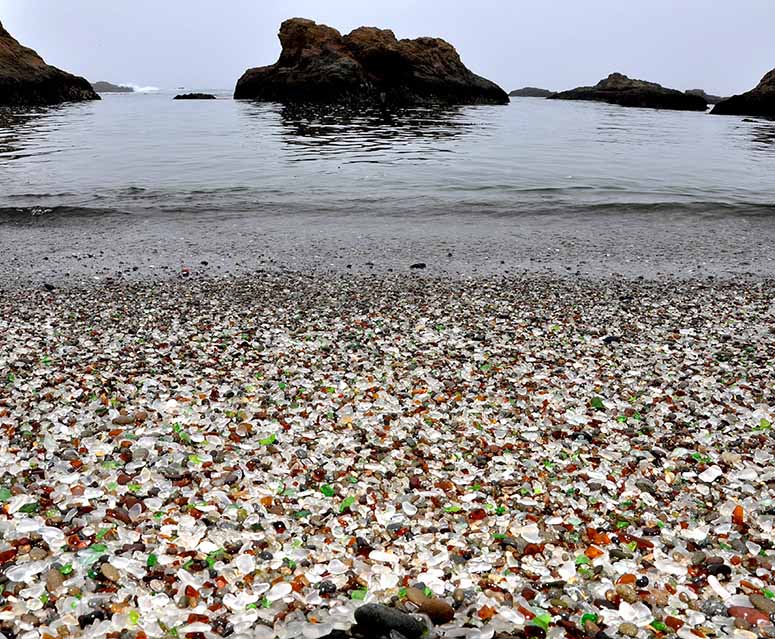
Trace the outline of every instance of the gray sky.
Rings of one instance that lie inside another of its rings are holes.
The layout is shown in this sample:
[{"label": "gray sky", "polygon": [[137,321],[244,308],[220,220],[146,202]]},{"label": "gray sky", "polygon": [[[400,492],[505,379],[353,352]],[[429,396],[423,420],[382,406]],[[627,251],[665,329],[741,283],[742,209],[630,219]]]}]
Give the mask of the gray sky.
[{"label": "gray sky", "polygon": [[346,32],[362,24],[393,29],[399,37],[430,35],[446,38],[458,48],[466,64],[474,71],[498,82],[507,90],[527,85],[563,89],[596,82],[613,70],[680,89],[703,88],[710,92],[726,94],[750,90],[775,63],[775,0],[531,0],[0,0],[0,20],[19,41],[36,49],[48,62],[91,79],[164,87],[232,88],[245,68],[273,63],[280,51],[276,33],[282,19],[295,16],[312,18]]}]

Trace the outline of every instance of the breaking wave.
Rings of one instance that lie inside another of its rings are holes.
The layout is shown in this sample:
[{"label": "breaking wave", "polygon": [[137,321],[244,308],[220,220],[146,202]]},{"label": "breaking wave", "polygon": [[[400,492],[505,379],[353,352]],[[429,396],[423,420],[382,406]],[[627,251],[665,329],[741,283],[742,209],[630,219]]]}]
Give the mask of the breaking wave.
[{"label": "breaking wave", "polygon": [[133,88],[136,93],[153,93],[162,90],[158,87],[150,86],[142,86],[131,83],[123,83],[120,85]]}]

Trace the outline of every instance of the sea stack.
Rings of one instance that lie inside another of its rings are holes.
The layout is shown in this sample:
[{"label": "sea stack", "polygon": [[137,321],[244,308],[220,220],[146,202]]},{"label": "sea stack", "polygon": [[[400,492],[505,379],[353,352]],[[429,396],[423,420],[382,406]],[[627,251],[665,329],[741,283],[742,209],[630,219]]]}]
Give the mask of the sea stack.
[{"label": "sea stack", "polygon": [[100,98],[86,79],[75,76],[49,65],[34,51],[22,45],[10,35],[0,22],[0,106],[20,107],[50,105],[72,101],[99,100]]},{"label": "sea stack", "polygon": [[310,20],[295,18],[283,22],[279,33],[282,49],[278,62],[270,66],[249,69],[237,83],[234,98],[260,101],[408,105],[439,103],[446,104],[507,104],[509,95],[494,83],[471,72],[462,62],[458,53],[451,44],[438,38],[397,39],[392,31],[362,26],[344,37],[337,30]]},{"label": "sea stack", "polygon": [[172,99],[177,100],[216,100],[217,98],[215,95],[203,93],[189,93],[187,94],[181,94],[177,95]]},{"label": "sea stack", "polygon": [[693,111],[706,111],[707,105],[704,99],[695,95],[689,95],[677,90],[666,88],[658,84],[630,78],[620,73],[613,73],[593,87],[581,87],[553,95],[550,99],[596,101],[628,107]]},{"label": "sea stack", "polygon": [[727,98],[706,93],[703,89],[691,89],[685,91],[686,94],[691,95],[696,95],[704,99],[708,105],[715,105]]},{"label": "sea stack", "polygon": [[555,92],[549,90],[533,87],[526,87],[509,92],[509,97],[522,97],[545,98],[555,95]]},{"label": "sea stack", "polygon": [[734,96],[719,103],[713,110],[712,114],[726,115],[758,116],[762,117],[775,118],[775,69],[766,74],[759,84],[752,90],[743,94]]},{"label": "sea stack", "polygon": [[105,81],[99,81],[92,84],[92,88],[98,93],[134,93],[134,88],[130,86],[118,85]]}]

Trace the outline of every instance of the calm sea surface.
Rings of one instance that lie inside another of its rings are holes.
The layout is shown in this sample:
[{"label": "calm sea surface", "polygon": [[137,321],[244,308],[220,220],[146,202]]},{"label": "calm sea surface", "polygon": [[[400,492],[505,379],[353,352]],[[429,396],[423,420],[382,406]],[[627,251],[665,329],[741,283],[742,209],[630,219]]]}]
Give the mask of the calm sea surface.
[{"label": "calm sea surface", "polygon": [[749,215],[775,214],[775,122],[677,112],[628,109],[597,104],[516,98],[510,106],[404,110],[395,113],[308,109],[232,101],[225,92],[218,101],[174,102],[170,93],[105,95],[102,101],[24,113],[0,115],[0,214],[6,216],[119,212],[134,215],[173,215],[178,212],[251,214],[300,211],[365,216],[388,214],[428,216],[462,213],[486,216],[517,216],[523,213],[584,212]]}]

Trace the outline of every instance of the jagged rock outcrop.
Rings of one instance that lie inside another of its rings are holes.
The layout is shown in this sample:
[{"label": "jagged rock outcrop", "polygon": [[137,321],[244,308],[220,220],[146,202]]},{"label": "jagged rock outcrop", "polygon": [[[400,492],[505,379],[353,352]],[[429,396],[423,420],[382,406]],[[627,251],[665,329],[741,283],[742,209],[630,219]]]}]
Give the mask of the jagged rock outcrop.
[{"label": "jagged rock outcrop", "polygon": [[752,90],[743,94],[734,96],[717,104],[711,113],[722,115],[742,115],[775,118],[775,69],[766,74],[759,84]]},{"label": "jagged rock outcrop", "polygon": [[35,51],[23,46],[8,33],[0,22],[0,106],[20,107],[24,106],[50,105],[71,101],[98,100],[99,98],[86,79],[72,75],[47,64]]},{"label": "jagged rock outcrop", "polygon": [[431,103],[462,104],[504,104],[509,101],[508,94],[494,83],[471,72],[462,62],[454,47],[442,39],[426,38],[397,40],[392,31],[362,26],[344,37],[333,28],[304,19],[296,18],[283,22],[279,35],[283,50],[278,62],[271,66],[249,69],[238,82],[234,98],[282,102],[361,103],[400,105]]},{"label": "jagged rock outcrop", "polygon": [[630,78],[620,73],[615,73],[592,87],[581,87],[556,94],[549,99],[598,101],[628,107],[697,111],[705,111],[707,106],[703,98],[693,95],[689,95],[677,90],[666,88],[658,84]]},{"label": "jagged rock outcrop", "polygon": [[555,92],[544,89],[533,87],[524,87],[524,88],[512,91],[509,94],[510,97],[528,97],[547,98],[555,95]]},{"label": "jagged rock outcrop", "polygon": [[705,100],[708,105],[714,105],[726,99],[726,98],[719,96],[708,94],[702,89],[691,89],[685,91],[686,94],[699,96]]},{"label": "jagged rock outcrop", "polygon": [[92,84],[92,88],[98,93],[134,93],[134,88],[130,86],[117,85],[104,81],[99,81]]},{"label": "jagged rock outcrop", "polygon": [[202,93],[191,93],[187,94],[183,94],[177,95],[172,99],[177,100],[213,100],[217,99],[215,95],[208,94]]}]

